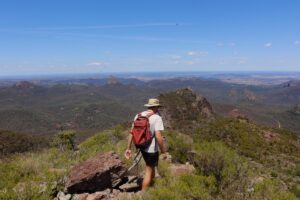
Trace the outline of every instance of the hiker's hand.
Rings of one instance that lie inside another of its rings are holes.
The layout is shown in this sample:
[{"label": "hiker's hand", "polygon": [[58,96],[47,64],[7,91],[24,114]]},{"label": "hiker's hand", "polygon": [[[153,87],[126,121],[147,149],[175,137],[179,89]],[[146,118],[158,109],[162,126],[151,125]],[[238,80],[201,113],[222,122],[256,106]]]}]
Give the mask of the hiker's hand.
[{"label": "hiker's hand", "polygon": [[124,155],[126,159],[130,159],[132,155],[132,153],[130,149],[128,149],[126,150]]}]

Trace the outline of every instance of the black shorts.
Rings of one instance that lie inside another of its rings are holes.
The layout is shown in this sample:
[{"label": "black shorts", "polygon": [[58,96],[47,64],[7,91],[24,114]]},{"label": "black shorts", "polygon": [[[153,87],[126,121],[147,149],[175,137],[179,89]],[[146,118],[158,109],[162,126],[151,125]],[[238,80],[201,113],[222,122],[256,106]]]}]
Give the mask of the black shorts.
[{"label": "black shorts", "polygon": [[153,153],[149,153],[147,152],[141,151],[142,155],[147,166],[149,166],[154,167],[158,165],[159,155],[159,153],[157,152]]}]

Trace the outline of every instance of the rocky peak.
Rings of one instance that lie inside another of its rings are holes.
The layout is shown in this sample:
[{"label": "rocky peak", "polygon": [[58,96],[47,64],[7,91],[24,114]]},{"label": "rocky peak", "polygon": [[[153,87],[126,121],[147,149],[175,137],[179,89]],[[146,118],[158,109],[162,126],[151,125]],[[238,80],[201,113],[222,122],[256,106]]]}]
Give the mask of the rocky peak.
[{"label": "rocky peak", "polygon": [[31,89],[35,87],[35,84],[31,83],[33,82],[25,81],[19,81],[21,82],[17,82],[14,86],[15,88],[20,89]]},{"label": "rocky peak", "polygon": [[186,88],[175,91],[161,94],[158,98],[163,106],[160,112],[164,120],[166,128],[186,128],[186,126],[198,124],[203,121],[215,118],[214,117],[214,113],[211,105],[205,97],[198,95],[189,88]]},{"label": "rocky peak", "polygon": [[107,78],[107,85],[115,85],[120,84],[117,78],[111,75]]}]

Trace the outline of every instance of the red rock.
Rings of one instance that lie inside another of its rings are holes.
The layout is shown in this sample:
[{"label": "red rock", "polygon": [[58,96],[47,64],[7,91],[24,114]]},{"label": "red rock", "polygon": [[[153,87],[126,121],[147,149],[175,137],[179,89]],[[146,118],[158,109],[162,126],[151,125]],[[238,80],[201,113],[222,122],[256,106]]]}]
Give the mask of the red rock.
[{"label": "red rock", "polygon": [[127,169],[123,163],[115,152],[108,152],[99,154],[94,157],[83,162],[73,167],[70,172],[65,185],[65,191],[72,194],[77,193],[82,193],[87,192],[91,193],[97,191],[102,191],[108,188],[114,187],[121,182],[121,177]]}]

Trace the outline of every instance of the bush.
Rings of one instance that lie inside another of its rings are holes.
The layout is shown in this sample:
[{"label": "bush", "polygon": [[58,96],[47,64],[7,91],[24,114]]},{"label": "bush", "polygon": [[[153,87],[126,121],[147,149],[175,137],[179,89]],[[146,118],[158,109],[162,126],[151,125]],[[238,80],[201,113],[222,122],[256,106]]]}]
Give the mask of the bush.
[{"label": "bush", "polygon": [[[112,136],[111,136],[113,144],[114,143],[118,143],[120,141],[125,139],[126,133],[124,132],[127,132],[126,130],[124,131],[124,127],[123,127],[120,125],[116,126],[112,129]],[[128,135],[129,133],[129,132],[127,133]]]},{"label": "bush", "polygon": [[192,138],[191,138],[187,135],[182,134],[174,131],[175,132],[167,132],[165,133],[168,146],[168,150],[169,152],[172,156],[173,161],[176,162],[184,163],[188,161],[188,154],[190,150],[191,152],[193,142]]},{"label": "bush", "polygon": [[223,141],[227,145],[238,151],[241,154],[245,156],[254,158],[259,159],[261,158],[261,154],[266,147],[266,144],[259,134],[261,130],[250,125],[250,124],[242,122],[236,119],[220,119],[216,121],[211,123],[210,123],[208,127],[199,130],[195,137],[196,142],[209,141]]},{"label": "bush", "polygon": [[234,151],[230,149],[220,142],[203,142],[195,146],[195,154],[193,159],[193,163],[195,166],[199,174],[207,176],[211,176],[215,177],[217,189],[218,187],[218,192],[226,199],[232,199],[237,198],[236,195],[245,194],[247,186],[248,180],[248,168],[243,159],[237,155]]},{"label": "bush", "polygon": [[297,197],[300,198],[300,185],[298,184],[294,184],[296,185],[293,185],[290,191]]},{"label": "bush", "polygon": [[207,177],[198,175],[190,174],[189,175],[185,175],[178,177],[167,177],[163,179],[158,180],[153,188],[149,189],[145,195],[145,199],[165,200],[168,199],[176,200],[189,199],[204,199],[208,200],[210,199],[214,199],[214,195],[216,192],[215,179],[212,175]]},{"label": "bush", "polygon": [[257,183],[254,187],[254,192],[251,196],[250,199],[255,200],[262,200],[260,199],[269,200],[295,200],[298,198],[293,194],[291,193],[282,189],[283,188],[280,184],[280,183],[274,180],[268,179],[266,179],[261,182]]},{"label": "bush", "polygon": [[76,132],[72,130],[69,130],[60,132],[56,135],[55,136],[53,142],[53,146],[58,147],[61,151],[72,150],[74,151],[78,148],[76,147],[75,138]]},{"label": "bush", "polygon": [[170,172],[169,167],[170,169],[170,165],[167,161],[163,160],[160,160],[158,164],[158,172],[160,176],[164,178],[165,177],[169,177],[171,175]]}]

